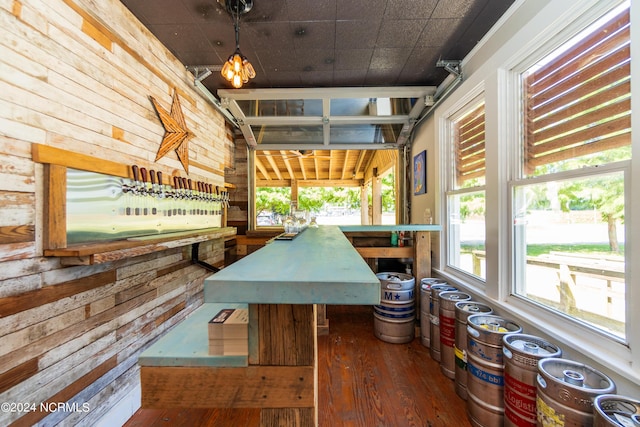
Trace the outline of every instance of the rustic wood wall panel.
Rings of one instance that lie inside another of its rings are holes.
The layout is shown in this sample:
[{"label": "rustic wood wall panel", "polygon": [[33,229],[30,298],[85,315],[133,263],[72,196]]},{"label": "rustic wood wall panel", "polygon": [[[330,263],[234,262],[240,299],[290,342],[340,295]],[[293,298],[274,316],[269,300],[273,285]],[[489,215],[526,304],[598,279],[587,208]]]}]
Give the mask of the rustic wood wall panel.
[{"label": "rustic wood wall panel", "polygon": [[[65,267],[58,257],[43,257],[43,234],[48,221],[46,196],[58,196],[45,191],[44,166],[32,159],[32,142],[127,166],[135,164],[164,172],[165,178],[175,174],[223,187],[226,171],[237,171],[232,131],[223,118],[193,87],[193,76],[141,25],[118,0],[19,0],[0,3],[0,107],[0,341],[0,401],[30,403],[64,403],[79,410],[0,413],[0,424],[31,425],[36,422],[94,425],[139,384],[138,353],[203,303],[203,279],[212,273],[191,262],[190,246],[173,247],[137,256],[108,260],[102,264]],[[153,163],[165,131],[151,103],[150,95],[165,106],[170,105],[174,89],[179,94],[186,123],[195,136],[189,143],[190,171],[187,175],[174,151]],[[224,263],[225,241],[200,242],[199,258],[217,267]],[[54,181],[49,188],[59,192],[65,190]]]},{"label": "rustic wood wall panel", "polygon": [[238,228],[238,234],[245,234],[248,226],[248,161],[247,157],[248,153],[245,139],[240,132],[235,132],[236,143],[232,167],[228,168],[226,174],[227,182],[234,184],[235,188],[230,191],[230,206],[228,210],[228,225],[233,226]]}]

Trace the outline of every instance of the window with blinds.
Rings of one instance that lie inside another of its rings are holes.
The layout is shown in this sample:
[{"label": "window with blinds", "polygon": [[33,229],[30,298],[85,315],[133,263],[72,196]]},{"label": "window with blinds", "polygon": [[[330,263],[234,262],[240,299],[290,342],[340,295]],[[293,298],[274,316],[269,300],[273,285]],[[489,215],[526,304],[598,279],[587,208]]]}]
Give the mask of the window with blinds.
[{"label": "window with blinds", "polygon": [[554,56],[530,69],[523,75],[525,111],[523,164],[525,175],[538,175],[546,171],[541,166],[559,165],[554,170],[562,169],[562,163],[570,159],[581,158],[628,146],[630,157],[631,134],[630,71],[630,27],[629,8],[582,34],[569,43]]},{"label": "window with blinds", "polygon": [[484,185],[485,169],[485,105],[482,103],[454,122],[454,136],[456,143],[456,187],[466,187],[478,185]]}]

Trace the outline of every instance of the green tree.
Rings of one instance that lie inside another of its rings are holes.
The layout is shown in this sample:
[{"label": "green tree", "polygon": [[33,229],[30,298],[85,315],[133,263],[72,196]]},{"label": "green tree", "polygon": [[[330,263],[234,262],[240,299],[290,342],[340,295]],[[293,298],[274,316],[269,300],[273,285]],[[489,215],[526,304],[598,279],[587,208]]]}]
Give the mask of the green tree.
[{"label": "green tree", "polygon": [[273,212],[282,215],[288,214],[290,207],[290,201],[291,189],[287,187],[261,187],[256,189],[256,211],[258,215],[261,213],[271,213]]}]

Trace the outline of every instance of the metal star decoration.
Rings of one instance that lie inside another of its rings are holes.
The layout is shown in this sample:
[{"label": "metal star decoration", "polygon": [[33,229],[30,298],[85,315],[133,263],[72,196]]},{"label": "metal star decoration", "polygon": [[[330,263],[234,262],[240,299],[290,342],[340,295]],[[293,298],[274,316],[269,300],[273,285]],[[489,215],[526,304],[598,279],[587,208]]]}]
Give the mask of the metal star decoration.
[{"label": "metal star decoration", "polygon": [[165,129],[165,134],[157,154],[155,161],[165,156],[170,151],[174,149],[187,174],[189,167],[189,155],[188,140],[195,136],[187,127],[182,111],[177,91],[174,90],[173,100],[170,112],[161,107],[154,98],[150,96],[152,102]]}]

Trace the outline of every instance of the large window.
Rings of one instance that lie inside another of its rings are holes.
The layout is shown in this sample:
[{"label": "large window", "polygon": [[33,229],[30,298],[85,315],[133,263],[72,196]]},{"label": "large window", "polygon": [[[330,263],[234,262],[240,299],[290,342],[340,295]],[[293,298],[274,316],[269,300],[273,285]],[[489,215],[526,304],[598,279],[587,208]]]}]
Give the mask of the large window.
[{"label": "large window", "polygon": [[480,99],[473,99],[449,118],[450,132],[449,137],[452,149],[450,157],[452,165],[448,178],[447,205],[447,226],[448,232],[447,265],[468,274],[484,279],[486,278],[485,263],[485,125],[484,102]]},{"label": "large window", "polygon": [[[256,217],[256,227],[281,227],[294,208],[296,215],[304,215],[309,222],[313,220],[320,225],[360,225],[373,224],[373,199],[371,186],[335,187],[316,186],[300,187],[293,193],[298,195],[292,202],[292,191],[291,187],[257,187],[255,195]],[[380,189],[380,200],[381,224],[389,225],[396,223],[395,174],[390,171],[381,178]],[[361,205],[365,199],[368,206]],[[362,218],[365,213],[370,217]]]},{"label": "large window", "polygon": [[629,5],[625,4],[607,15],[521,73],[523,101],[523,140],[511,183],[513,202],[514,294],[575,319],[621,339],[625,338],[625,194],[625,188],[630,170],[631,148],[630,44]]}]

